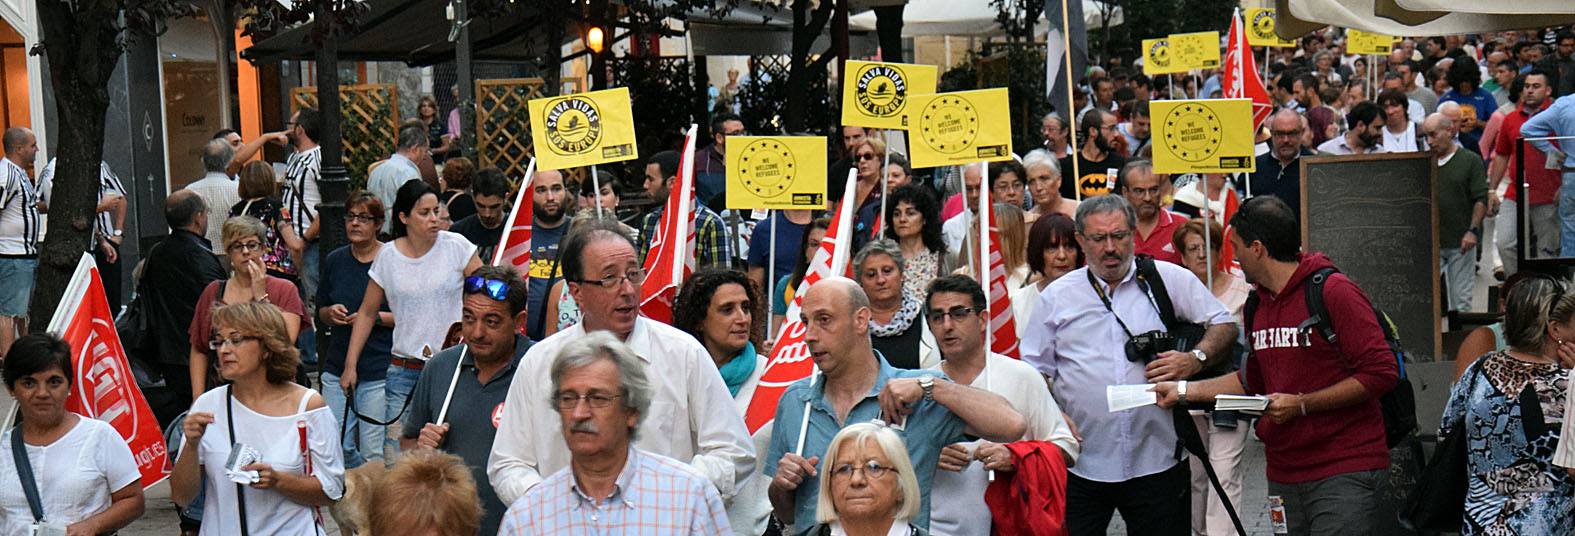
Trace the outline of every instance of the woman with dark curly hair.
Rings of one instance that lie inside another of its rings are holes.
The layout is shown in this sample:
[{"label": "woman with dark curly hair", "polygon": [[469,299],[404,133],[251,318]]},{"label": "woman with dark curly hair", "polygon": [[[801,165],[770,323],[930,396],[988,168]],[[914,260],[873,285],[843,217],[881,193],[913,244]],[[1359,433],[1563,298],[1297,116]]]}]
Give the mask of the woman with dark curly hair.
[{"label": "woman with dark curly hair", "polygon": [[[748,276],[739,271],[710,268],[698,271],[681,286],[673,305],[673,326],[696,337],[712,356],[740,414],[746,413],[767,360],[767,352],[758,352],[761,326],[754,315],[761,296]],[[770,479],[760,475],[752,475],[732,500],[729,516],[734,531],[739,534],[764,534],[771,509],[766,494]],[[765,427],[753,437],[757,452],[763,452],[769,447],[770,427]]]},{"label": "woman with dark curly hair", "polygon": [[342,496],[344,477],[339,427],[323,398],[315,391],[293,383],[299,354],[287,335],[285,317],[275,305],[258,302],[243,302],[219,307],[213,314],[216,337],[207,345],[218,352],[220,374],[232,384],[212,389],[197,398],[182,426],[186,448],[180,449],[171,478],[171,498],[184,508],[202,491],[205,507],[201,534],[241,534],[243,523],[250,534],[322,534],[324,529],[314,509],[332,504]]},{"label": "woman with dark curly hair", "polygon": [[884,220],[891,223],[885,229],[885,237],[896,241],[906,262],[905,290],[922,296],[929,283],[938,277],[951,273],[955,268],[952,256],[947,254],[939,214],[940,206],[934,196],[920,186],[910,184],[891,191]]}]

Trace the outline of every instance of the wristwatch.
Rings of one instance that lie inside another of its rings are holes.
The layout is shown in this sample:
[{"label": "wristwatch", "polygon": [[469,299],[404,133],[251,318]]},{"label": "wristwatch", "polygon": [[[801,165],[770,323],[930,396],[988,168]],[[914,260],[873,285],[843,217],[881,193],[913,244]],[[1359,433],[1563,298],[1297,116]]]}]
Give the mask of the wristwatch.
[{"label": "wristwatch", "polygon": [[116,237],[120,237],[123,236],[123,230],[119,229],[114,229],[112,232],[112,236]]},{"label": "wristwatch", "polygon": [[934,384],[934,377],[930,375],[925,375],[918,378],[918,384],[923,390],[924,394],[923,399],[930,401],[934,400],[933,392]]},{"label": "wristwatch", "polygon": [[1179,405],[1184,406],[1188,405],[1187,396],[1187,380],[1181,380],[1176,383],[1176,389]]},{"label": "wristwatch", "polygon": [[1193,356],[1197,358],[1197,360],[1206,364],[1208,357],[1206,353],[1200,349],[1193,349],[1191,352]]}]

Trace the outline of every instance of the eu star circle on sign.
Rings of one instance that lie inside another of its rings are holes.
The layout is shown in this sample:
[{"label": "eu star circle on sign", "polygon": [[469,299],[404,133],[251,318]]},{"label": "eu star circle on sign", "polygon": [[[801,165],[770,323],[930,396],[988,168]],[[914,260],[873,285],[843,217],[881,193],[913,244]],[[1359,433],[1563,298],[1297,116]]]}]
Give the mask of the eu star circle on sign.
[{"label": "eu star circle on sign", "polygon": [[1165,147],[1179,159],[1189,162],[1201,162],[1216,154],[1221,147],[1223,136],[1221,121],[1214,111],[1205,106],[1195,103],[1187,103],[1172,109],[1163,120],[1166,131]]},{"label": "eu star circle on sign", "polygon": [[945,154],[955,154],[973,146],[980,127],[977,111],[968,100],[956,96],[949,95],[936,98],[930,101],[921,114],[919,125],[919,134],[924,143],[937,152]]},{"label": "eu star circle on sign", "polygon": [[752,142],[743,149],[740,159],[741,167],[739,171],[744,186],[755,195],[762,198],[772,198],[787,192],[791,189],[797,172],[795,157],[787,147],[778,141],[766,139]]}]

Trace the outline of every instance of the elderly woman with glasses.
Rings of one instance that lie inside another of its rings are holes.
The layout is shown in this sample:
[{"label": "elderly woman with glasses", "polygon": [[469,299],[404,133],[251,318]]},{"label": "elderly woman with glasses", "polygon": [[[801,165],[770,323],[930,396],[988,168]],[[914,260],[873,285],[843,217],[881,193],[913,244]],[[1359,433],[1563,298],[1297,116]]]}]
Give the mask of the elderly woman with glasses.
[{"label": "elderly woman with glasses", "polygon": [[201,534],[324,534],[317,508],[330,505],[343,495],[344,483],[338,424],[320,394],[292,382],[300,355],[288,338],[285,317],[276,306],[264,303],[244,302],[218,308],[213,314],[216,336],[207,346],[218,352],[222,377],[231,383],[199,395],[182,426],[186,447],[180,449],[171,478],[171,498],[182,507],[191,504],[201,493],[205,506]]},{"label": "elderly woman with glasses", "polygon": [[901,437],[882,422],[855,423],[842,429],[831,441],[826,452],[824,470],[829,477],[820,479],[816,515],[819,525],[808,533],[815,536],[885,536],[890,534],[927,535],[927,531],[908,522],[918,514],[922,499],[915,472]]},{"label": "elderly woman with glasses", "polygon": [[296,286],[287,280],[269,275],[263,256],[267,249],[268,226],[258,219],[248,216],[237,216],[225,221],[222,228],[222,242],[233,270],[229,278],[210,283],[199,297],[188,332],[190,347],[190,367],[192,393],[200,393],[219,384],[217,352],[208,345],[216,332],[212,326],[211,315],[214,310],[224,305],[248,302],[265,302],[277,306],[283,314],[287,338],[292,344],[301,331],[306,314]]}]

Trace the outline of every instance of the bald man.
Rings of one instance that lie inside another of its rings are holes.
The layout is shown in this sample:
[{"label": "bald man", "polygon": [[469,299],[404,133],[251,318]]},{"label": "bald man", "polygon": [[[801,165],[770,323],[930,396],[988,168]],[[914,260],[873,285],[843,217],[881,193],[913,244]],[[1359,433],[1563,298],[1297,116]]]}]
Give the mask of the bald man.
[{"label": "bald man", "polygon": [[[922,495],[922,504],[912,524],[928,530],[931,482],[943,447],[972,436],[1005,443],[1021,438],[1026,428],[1025,419],[1001,395],[953,383],[937,370],[896,370],[870,344],[869,327],[872,314],[868,297],[855,281],[839,277],[820,281],[805,293],[801,317],[806,327],[804,341],[820,373],[814,377],[795,382],[784,391],[774,420],[770,450],[762,460],[762,472],[772,478],[768,492],[776,518],[793,527],[788,534],[803,534],[815,526],[819,478],[830,470],[820,462],[831,440],[844,425],[878,419],[901,427]],[[800,436],[804,435],[802,451],[796,451]],[[808,427],[803,429],[805,411],[809,412]]]},{"label": "bald man", "polygon": [[1422,131],[1438,166],[1435,185],[1438,210],[1437,231],[1441,266],[1447,282],[1446,295],[1449,311],[1469,311],[1476,273],[1476,248],[1482,236],[1482,222],[1487,212],[1487,186],[1486,169],[1482,159],[1471,151],[1462,150],[1454,141],[1456,123],[1441,112],[1428,116],[1422,125]]},{"label": "bald man", "polygon": [[1300,169],[1299,158],[1314,154],[1304,146],[1305,136],[1308,127],[1306,118],[1292,109],[1284,108],[1271,116],[1268,122],[1271,138],[1271,151],[1256,157],[1256,169],[1251,176],[1247,196],[1271,195],[1281,198],[1299,217],[1300,203]]}]

